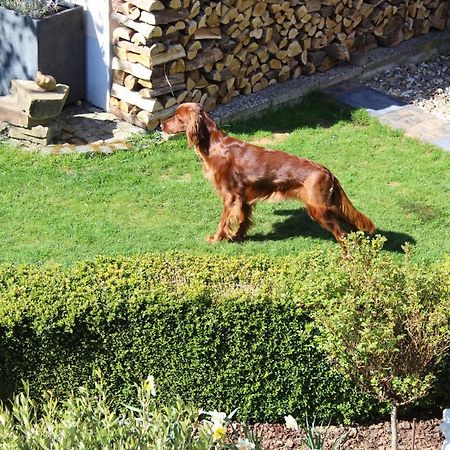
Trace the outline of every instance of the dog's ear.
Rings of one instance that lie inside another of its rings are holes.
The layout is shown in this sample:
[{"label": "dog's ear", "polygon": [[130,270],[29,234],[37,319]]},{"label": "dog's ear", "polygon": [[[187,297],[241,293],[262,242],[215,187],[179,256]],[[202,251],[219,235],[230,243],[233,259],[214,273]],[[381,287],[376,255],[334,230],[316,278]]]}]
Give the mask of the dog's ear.
[{"label": "dog's ear", "polygon": [[197,146],[203,153],[208,154],[209,150],[210,142],[210,134],[207,125],[205,116],[203,111],[190,111],[186,126],[186,133],[189,146]]}]

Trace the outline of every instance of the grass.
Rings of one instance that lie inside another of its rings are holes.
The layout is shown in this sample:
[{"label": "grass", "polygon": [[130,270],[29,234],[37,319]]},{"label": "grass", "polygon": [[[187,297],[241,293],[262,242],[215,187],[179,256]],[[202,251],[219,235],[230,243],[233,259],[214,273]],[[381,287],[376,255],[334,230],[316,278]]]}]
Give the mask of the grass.
[{"label": "grass", "polygon": [[[255,224],[244,243],[223,243],[212,245],[205,242],[205,236],[214,232],[221,210],[220,202],[209,183],[204,178],[193,150],[187,148],[185,138],[181,137],[158,145],[149,136],[135,140],[135,151],[117,153],[111,156],[88,157],[79,155],[53,157],[27,153],[0,143],[0,207],[1,215],[0,238],[0,261],[23,263],[55,262],[69,264],[98,255],[126,255],[146,252],[180,250],[194,253],[287,255],[318,248],[337,248],[332,236],[310,220],[300,204],[293,202],[259,204],[254,214]],[[227,131],[245,140],[268,143],[273,147],[315,160],[329,167],[339,179],[356,207],[369,216],[377,226],[379,232],[388,238],[386,249],[396,254],[401,253],[401,245],[406,241],[416,243],[416,259],[433,261],[450,252],[449,225],[450,210],[449,155],[430,145],[426,145],[387,128],[368,117],[364,111],[352,111],[319,94],[308,97],[300,106],[286,108],[256,120],[248,121],[228,127]]]}]

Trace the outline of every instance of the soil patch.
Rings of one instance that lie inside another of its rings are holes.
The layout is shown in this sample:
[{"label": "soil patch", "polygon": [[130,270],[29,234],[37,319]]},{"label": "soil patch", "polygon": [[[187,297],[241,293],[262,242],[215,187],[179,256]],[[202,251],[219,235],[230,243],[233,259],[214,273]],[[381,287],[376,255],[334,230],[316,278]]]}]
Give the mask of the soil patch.
[{"label": "soil patch", "polygon": [[[386,421],[369,425],[351,426],[330,426],[326,434],[325,449],[331,450],[336,438],[347,432],[347,439],[341,448],[352,450],[390,450],[390,423]],[[423,420],[399,421],[398,429],[399,443],[399,450],[441,450],[444,438],[440,430],[441,419]],[[306,448],[302,443],[303,431],[288,430],[284,424],[255,424],[251,428],[254,433],[259,436],[264,450],[287,449],[302,450]],[[236,433],[239,431],[233,427]],[[317,428],[324,431],[324,428]]]},{"label": "soil patch", "polygon": [[263,147],[269,147],[272,145],[278,144],[283,142],[287,140],[289,136],[289,133],[273,133],[269,136],[267,136],[259,138],[254,139],[250,141],[251,144]]}]

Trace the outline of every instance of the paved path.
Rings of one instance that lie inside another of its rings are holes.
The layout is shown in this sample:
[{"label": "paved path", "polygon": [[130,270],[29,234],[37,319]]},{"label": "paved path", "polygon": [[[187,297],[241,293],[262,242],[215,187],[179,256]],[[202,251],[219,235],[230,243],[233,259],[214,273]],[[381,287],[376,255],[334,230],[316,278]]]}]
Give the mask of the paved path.
[{"label": "paved path", "polygon": [[[83,103],[79,105],[69,105],[64,108],[60,116],[54,121],[53,125],[58,131],[53,144],[45,146],[12,139],[6,140],[28,151],[37,151],[43,154],[52,155],[60,155],[76,153],[93,154],[110,154],[120,150],[128,150],[132,147],[128,140],[133,133],[144,133],[146,131],[120,119],[113,115],[87,103]],[[0,121],[0,141],[1,139],[2,125]]]},{"label": "paved path", "polygon": [[338,85],[325,89],[324,92],[332,96],[338,101],[353,107],[366,109],[371,116],[377,117],[380,122],[393,128],[403,130],[406,135],[437,146],[450,153],[450,121],[445,120],[431,113],[425,111],[415,106],[407,104],[393,97],[358,83],[345,82]]}]

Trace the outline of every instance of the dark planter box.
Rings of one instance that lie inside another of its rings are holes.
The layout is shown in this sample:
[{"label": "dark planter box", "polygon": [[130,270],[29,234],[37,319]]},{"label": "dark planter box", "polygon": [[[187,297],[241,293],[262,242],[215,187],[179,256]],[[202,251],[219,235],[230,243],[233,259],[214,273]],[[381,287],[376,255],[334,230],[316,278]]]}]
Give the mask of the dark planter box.
[{"label": "dark planter box", "polygon": [[53,75],[59,83],[70,85],[70,92],[67,102],[73,102],[85,98],[85,28],[84,11],[81,6],[70,6],[61,11],[41,19],[34,19],[30,17],[20,15],[12,11],[0,6],[0,95],[5,95],[9,93],[11,79],[23,79],[34,80],[38,69],[45,74]]}]

